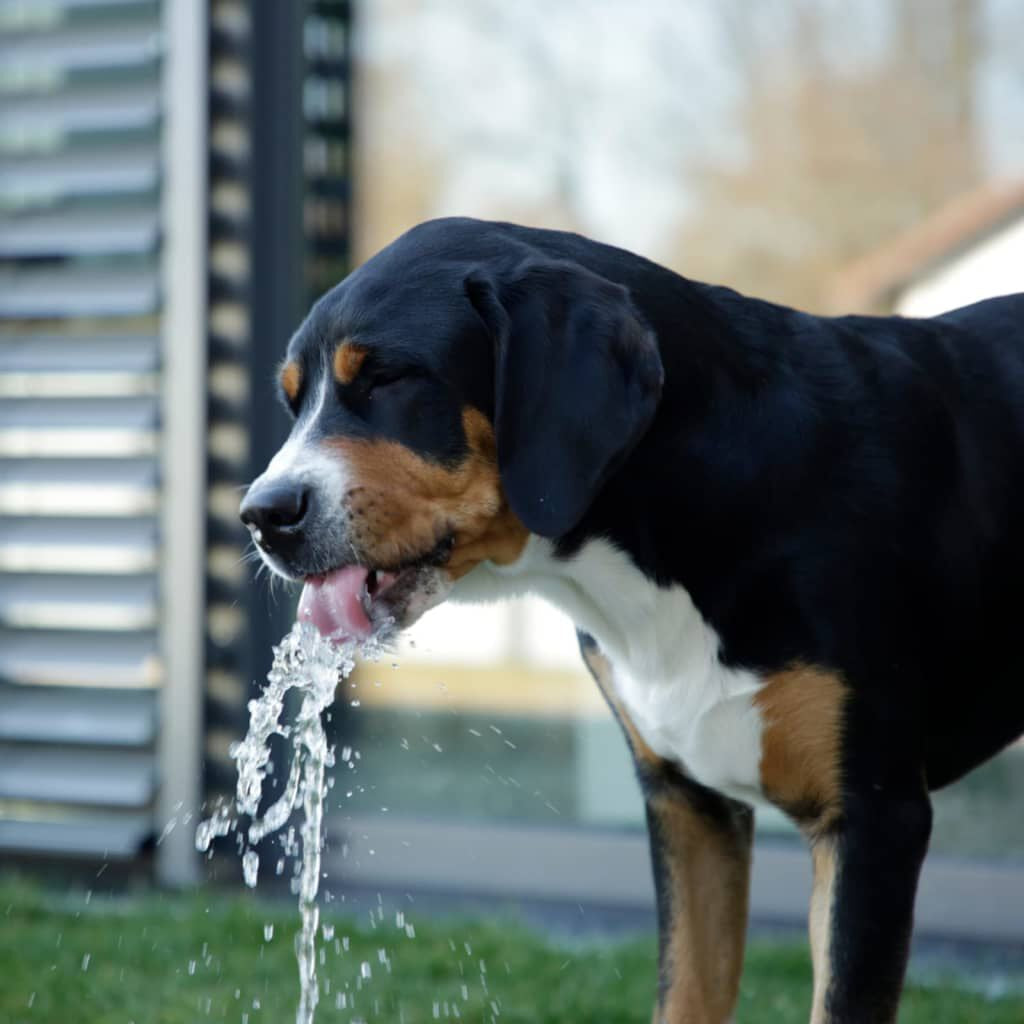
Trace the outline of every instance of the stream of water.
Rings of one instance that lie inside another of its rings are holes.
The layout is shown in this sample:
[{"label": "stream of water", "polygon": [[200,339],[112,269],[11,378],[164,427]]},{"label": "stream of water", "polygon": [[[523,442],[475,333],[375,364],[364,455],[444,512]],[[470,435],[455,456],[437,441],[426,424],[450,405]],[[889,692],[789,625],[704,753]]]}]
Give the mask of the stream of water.
[{"label": "stream of water", "polygon": [[[281,830],[300,803],[303,810],[298,896],[301,926],[295,941],[300,983],[300,997],[295,1024],[313,1024],[318,998],[316,937],[319,921],[318,895],[323,841],[323,805],[327,789],[326,770],[334,764],[334,754],[325,736],[322,715],[335,699],[336,686],[353,671],[356,655],[374,658],[379,655],[379,643],[374,637],[357,645],[351,642],[335,646],[323,638],[311,624],[297,622],[274,650],[273,664],[261,696],[249,702],[250,724],[245,738],[231,747],[230,754],[237,764],[238,778],[234,807],[224,805],[197,827],[196,847],[206,852],[215,838],[239,831],[244,878],[247,886],[256,887],[260,860],[255,847],[265,838]],[[282,794],[259,816],[264,780],[271,771],[269,742],[272,735],[282,736],[291,745],[291,763]],[[302,697],[293,723],[283,722],[287,695],[293,689]],[[238,815],[249,817],[248,829],[240,832]]]}]

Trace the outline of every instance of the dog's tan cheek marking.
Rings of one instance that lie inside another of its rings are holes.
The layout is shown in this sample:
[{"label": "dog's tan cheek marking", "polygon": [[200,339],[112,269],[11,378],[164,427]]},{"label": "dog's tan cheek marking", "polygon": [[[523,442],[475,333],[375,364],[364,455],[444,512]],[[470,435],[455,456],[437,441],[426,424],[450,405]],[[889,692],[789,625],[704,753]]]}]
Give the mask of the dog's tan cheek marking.
[{"label": "dog's tan cheek marking", "polygon": [[497,449],[493,430],[485,415],[467,406],[462,417],[464,430],[471,453],[469,473],[473,480],[472,491],[483,498],[475,515],[468,516],[465,525],[456,532],[456,542],[447,566],[453,580],[459,579],[482,561],[490,561],[499,565],[507,565],[519,558],[528,539],[528,531],[511,510],[504,495],[497,466]]},{"label": "dog's tan cheek marking", "polygon": [[295,402],[301,386],[302,374],[300,365],[293,361],[289,361],[280,369],[279,381],[284,392],[290,402]]},{"label": "dog's tan cheek marking", "polygon": [[342,384],[351,384],[358,374],[367,355],[367,349],[352,342],[341,342],[335,351],[333,362],[334,377]]},{"label": "dog's tan cheek marking", "polygon": [[790,814],[812,835],[822,834],[834,822],[840,812],[842,779],[841,775],[842,727],[847,691],[843,682],[836,674],[814,667],[799,665],[767,677],[754,699],[762,720],[760,775],[761,788],[766,798]]},{"label": "dog's tan cheek marking", "polygon": [[344,457],[353,485],[348,494],[353,538],[361,552],[387,566],[428,552],[449,529],[455,532],[455,544],[446,568],[455,580],[486,558],[504,564],[519,556],[529,533],[509,510],[500,486],[493,433],[485,417],[469,407],[462,413],[469,451],[462,464],[450,469],[427,461],[397,442],[344,439],[327,442]]}]

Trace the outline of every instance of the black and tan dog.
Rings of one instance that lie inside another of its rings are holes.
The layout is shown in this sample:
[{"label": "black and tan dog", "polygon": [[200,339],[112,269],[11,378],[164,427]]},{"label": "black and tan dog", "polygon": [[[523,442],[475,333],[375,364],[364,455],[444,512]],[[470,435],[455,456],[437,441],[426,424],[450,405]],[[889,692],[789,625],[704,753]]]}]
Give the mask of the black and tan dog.
[{"label": "black and tan dog", "polygon": [[361,634],[390,616],[402,627],[447,597],[470,601],[530,591],[543,595],[575,619],[585,659],[626,732],[645,793],[659,906],[661,974],[656,1021],[721,1024],[734,1010],[743,954],[754,803],[768,802],[790,814],[810,840],[815,876],[810,925],[815,974],[814,1022],[895,1021],[910,936],[916,883],[931,831],[929,791],[954,781],[1024,732],[1024,533],[1024,295],[992,300],[930,320],[816,317],[687,280],[630,253],[563,233],[455,218],[420,225],[374,257],[318,302],[289,345],[279,384],[296,422],[290,438],[246,496],[241,513],[272,569],[305,585],[299,611],[330,636]]}]

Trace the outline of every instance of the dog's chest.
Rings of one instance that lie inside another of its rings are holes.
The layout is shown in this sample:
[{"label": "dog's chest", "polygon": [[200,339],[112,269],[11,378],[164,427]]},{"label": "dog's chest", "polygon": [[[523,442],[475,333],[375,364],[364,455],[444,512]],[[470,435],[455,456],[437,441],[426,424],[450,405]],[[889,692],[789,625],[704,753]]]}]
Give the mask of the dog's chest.
[{"label": "dog's chest", "polygon": [[612,681],[616,697],[639,735],[655,754],[678,765],[685,773],[705,785],[742,800],[760,800],[761,721],[753,697],[759,685],[756,679],[712,663],[694,674],[680,673],[658,678],[637,665],[615,661],[611,655]]},{"label": "dog's chest", "polygon": [[553,559],[548,543],[534,537],[517,565],[495,570],[506,593],[509,588],[540,593],[567,613],[582,630],[594,637],[611,666],[615,696],[640,736],[656,755],[676,763],[700,783],[745,801],[760,800],[761,717],[753,697],[762,684],[757,674],[721,664],[719,639],[682,587],[658,587],[643,575],[625,554],[603,540],[589,541],[573,559]]}]

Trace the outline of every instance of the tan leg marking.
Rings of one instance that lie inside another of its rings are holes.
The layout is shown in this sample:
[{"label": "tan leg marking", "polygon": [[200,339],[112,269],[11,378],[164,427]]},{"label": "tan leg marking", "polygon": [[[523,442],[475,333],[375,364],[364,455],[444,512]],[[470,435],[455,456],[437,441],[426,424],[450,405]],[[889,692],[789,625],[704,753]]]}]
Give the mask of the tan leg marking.
[{"label": "tan leg marking", "polygon": [[640,735],[618,697],[613,683],[611,665],[595,643],[581,650],[583,659],[624,732],[634,758],[638,761],[641,768],[649,768],[653,770],[661,770],[664,764],[663,760],[649,747]]},{"label": "tan leg marking", "polygon": [[358,374],[367,354],[367,350],[363,347],[349,341],[345,341],[338,345],[333,358],[333,368],[336,379],[343,384],[350,384]]},{"label": "tan leg marking", "polygon": [[816,834],[827,827],[839,813],[841,797],[841,750],[843,714],[847,693],[845,685],[837,675],[812,667],[798,666],[767,677],[764,685],[753,698],[762,718],[761,786],[766,798],[794,817],[807,831]]},{"label": "tan leg marking", "polygon": [[455,544],[446,567],[454,580],[459,578],[484,559],[507,565],[521,554],[529,533],[509,509],[500,484],[493,431],[483,414],[468,407],[462,415],[469,451],[461,463],[452,469],[426,460],[398,442],[349,439],[330,441],[328,445],[343,454],[354,483],[348,493],[351,534],[361,556],[381,567],[396,566],[427,553],[449,532],[454,532]]},{"label": "tan leg marking", "polygon": [[290,402],[295,402],[301,386],[302,374],[300,365],[295,362],[287,362],[281,368],[279,375],[279,381],[284,392]]},{"label": "tan leg marking", "polygon": [[695,787],[645,743],[615,693],[610,664],[595,644],[582,649],[584,659],[624,730],[644,784],[652,846],[662,871],[663,906],[661,926],[660,997],[651,1020],[656,1024],[727,1024],[738,997],[748,915],[752,815],[720,795]]},{"label": "tan leg marking", "polygon": [[839,676],[814,667],[797,666],[769,677],[754,699],[762,715],[761,785],[766,797],[794,818],[810,840],[814,878],[808,925],[814,976],[811,1024],[827,1024],[827,996],[831,979],[831,933],[837,851],[832,829],[840,818],[842,795],[842,732],[847,690]]},{"label": "tan leg marking", "polygon": [[663,988],[658,1019],[666,1024],[725,1024],[731,1017],[738,997],[748,916],[752,815],[724,826],[668,791],[650,801],[650,813],[657,822],[667,873],[670,919],[662,980]]},{"label": "tan leg marking", "polygon": [[831,925],[836,869],[836,849],[834,839],[824,836],[813,843],[812,854],[814,877],[809,918],[809,931],[814,978],[811,1024],[827,1024],[828,1018],[827,1014],[826,999],[831,979]]}]

